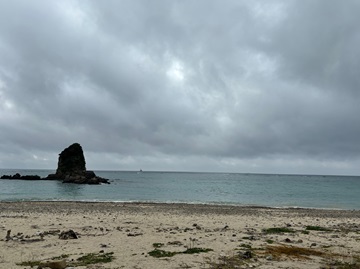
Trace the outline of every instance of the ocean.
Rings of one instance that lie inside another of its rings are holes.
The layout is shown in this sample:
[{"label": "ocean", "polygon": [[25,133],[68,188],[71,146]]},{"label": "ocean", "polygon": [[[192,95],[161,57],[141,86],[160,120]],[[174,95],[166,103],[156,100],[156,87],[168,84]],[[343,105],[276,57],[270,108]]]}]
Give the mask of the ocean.
[{"label": "ocean", "polygon": [[[56,181],[34,181],[12,180],[0,180],[0,201],[92,201],[176,203],[222,204],[248,206],[287,207],[342,209],[351,209],[360,210],[360,176],[335,176],[301,175],[254,174],[232,173],[209,173],[175,172],[95,171],[97,175],[111,180],[111,184],[97,185],[84,185],[66,184]],[[12,175],[18,172],[22,175],[39,175],[43,177],[55,171],[49,170],[30,170],[0,169],[0,175]]]}]

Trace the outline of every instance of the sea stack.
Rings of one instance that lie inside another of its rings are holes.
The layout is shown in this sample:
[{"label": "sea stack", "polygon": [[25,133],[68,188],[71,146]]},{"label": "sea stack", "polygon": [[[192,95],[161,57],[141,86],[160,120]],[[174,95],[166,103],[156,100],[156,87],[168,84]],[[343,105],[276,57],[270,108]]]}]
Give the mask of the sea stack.
[{"label": "sea stack", "polygon": [[58,166],[55,174],[48,175],[47,179],[54,179],[61,180],[65,183],[88,184],[93,184],[108,183],[110,182],[106,179],[96,176],[94,172],[86,170],[86,164],[85,159],[81,145],[78,143],[74,143],[67,148],[62,151],[59,155]]}]

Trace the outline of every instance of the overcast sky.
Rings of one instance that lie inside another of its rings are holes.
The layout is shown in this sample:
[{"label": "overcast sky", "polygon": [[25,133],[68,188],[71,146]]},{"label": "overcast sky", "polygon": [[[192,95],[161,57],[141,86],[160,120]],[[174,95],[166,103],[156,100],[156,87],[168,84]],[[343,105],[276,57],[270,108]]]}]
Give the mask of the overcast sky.
[{"label": "overcast sky", "polygon": [[278,0],[232,0],[130,0],[126,1],[70,0],[55,1],[43,0],[0,0],[0,168],[33,168],[55,169],[60,151],[74,142],[80,143],[84,150],[88,169],[191,171],[205,171],[360,175],[360,0]]}]

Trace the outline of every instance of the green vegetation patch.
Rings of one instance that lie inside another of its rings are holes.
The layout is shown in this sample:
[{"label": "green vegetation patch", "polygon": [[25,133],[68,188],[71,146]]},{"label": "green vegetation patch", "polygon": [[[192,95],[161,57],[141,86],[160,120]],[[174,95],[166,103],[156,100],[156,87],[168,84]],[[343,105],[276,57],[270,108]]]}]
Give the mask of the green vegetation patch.
[{"label": "green vegetation patch", "polygon": [[149,255],[153,257],[159,258],[166,257],[171,257],[179,253],[177,252],[172,252],[158,249],[154,249],[153,251],[148,252]]},{"label": "green vegetation patch", "polygon": [[194,247],[196,248],[189,248],[183,252],[178,253],[181,254],[191,254],[202,253],[206,253],[210,251],[212,251],[212,249],[208,248],[198,248]]},{"label": "green vegetation patch", "polygon": [[52,257],[51,260],[59,260],[68,258],[70,255],[66,254],[63,254],[59,256]]},{"label": "green vegetation patch", "polygon": [[264,233],[268,234],[272,234],[287,233],[294,233],[296,232],[292,229],[285,227],[276,227],[274,228],[268,228],[263,230]]},{"label": "green vegetation patch", "polygon": [[31,267],[40,266],[41,261],[23,261],[25,262],[17,263],[16,264],[16,265],[21,266],[27,266]]},{"label": "green vegetation patch", "polygon": [[113,252],[110,252],[106,253],[90,253],[80,257],[74,263],[70,263],[71,266],[84,266],[92,264],[103,263],[108,263],[112,261],[113,261],[114,257],[113,256],[114,253]]},{"label": "green vegetation patch", "polygon": [[[83,266],[100,263],[107,263],[111,262],[114,258],[113,256],[114,252],[110,252],[108,253],[90,253],[80,257],[75,261],[71,262],[68,262],[68,266],[72,267]],[[23,266],[36,267],[41,266],[41,265],[43,261],[39,261],[38,260],[34,261],[27,261],[20,263],[16,265]],[[64,254],[59,256],[53,257],[49,260],[55,260],[64,259],[69,257],[70,256]]]},{"label": "green vegetation patch", "polygon": [[244,243],[240,245],[241,248],[250,249],[252,248],[252,246],[248,244],[244,244]]},{"label": "green vegetation patch", "polygon": [[326,232],[332,231],[331,229],[319,226],[306,226],[306,230],[311,231],[328,231]]},{"label": "green vegetation patch", "polygon": [[[38,260],[35,260],[31,261],[26,261],[19,263],[18,263],[15,265],[22,266],[37,267],[41,265],[42,261]],[[50,260],[59,260],[68,258],[70,256],[67,254],[61,254],[63,255],[57,256],[50,258]]]}]

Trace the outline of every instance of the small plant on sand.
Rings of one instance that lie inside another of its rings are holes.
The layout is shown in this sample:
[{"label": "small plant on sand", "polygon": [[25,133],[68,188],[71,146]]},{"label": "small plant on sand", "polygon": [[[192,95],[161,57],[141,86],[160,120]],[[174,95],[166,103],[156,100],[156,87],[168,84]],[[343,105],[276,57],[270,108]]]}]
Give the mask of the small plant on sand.
[{"label": "small plant on sand", "polygon": [[71,255],[65,254],[63,254],[59,256],[52,257],[51,260],[56,260],[65,259],[69,257]]},{"label": "small plant on sand", "polygon": [[199,248],[195,247],[193,248],[189,248],[186,250],[182,252],[179,253],[182,254],[193,254],[202,253],[206,253],[210,251],[212,251],[212,249],[208,248]]},{"label": "small plant on sand", "polygon": [[159,258],[166,257],[171,257],[179,253],[177,252],[172,252],[158,249],[154,249],[153,251],[148,252],[149,255],[153,257]]},{"label": "small plant on sand", "polygon": [[162,243],[153,243],[153,247],[155,248],[159,248],[165,245]]},{"label": "small plant on sand", "polygon": [[306,230],[309,231],[324,231],[328,232],[333,230],[324,227],[318,226],[306,226]]},{"label": "small plant on sand", "polygon": [[[214,260],[208,257],[205,260],[205,268],[216,269],[232,269],[243,268],[247,268],[248,264],[252,262],[250,259],[252,258],[250,257],[245,256],[244,257],[245,253],[238,252],[237,254],[228,256],[226,255],[221,255],[218,259],[214,261]],[[242,266],[247,266],[245,267]]]},{"label": "small plant on sand", "polygon": [[223,257],[219,258],[219,260],[215,262],[213,261],[207,261],[208,265],[210,269],[228,269],[243,268],[239,266],[245,265],[244,264],[244,261],[237,257],[233,256],[234,257]]},{"label": "small plant on sand", "polygon": [[244,244],[244,243],[240,245],[241,248],[246,249],[251,249],[252,247],[252,246],[248,244]]},{"label": "small plant on sand", "polygon": [[107,252],[109,253],[90,253],[80,257],[73,263],[69,263],[72,265],[70,266],[86,266],[91,264],[104,263],[108,263],[110,262],[114,259],[113,254],[115,253],[111,252]]},{"label": "small plant on sand", "polygon": [[285,227],[277,227],[273,228],[268,228],[263,230],[264,233],[269,234],[287,233],[294,233],[296,232],[292,229]]}]

